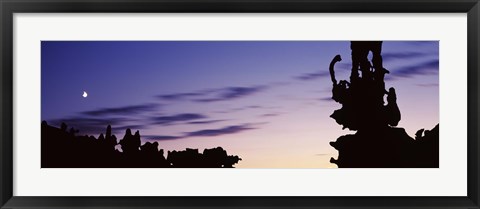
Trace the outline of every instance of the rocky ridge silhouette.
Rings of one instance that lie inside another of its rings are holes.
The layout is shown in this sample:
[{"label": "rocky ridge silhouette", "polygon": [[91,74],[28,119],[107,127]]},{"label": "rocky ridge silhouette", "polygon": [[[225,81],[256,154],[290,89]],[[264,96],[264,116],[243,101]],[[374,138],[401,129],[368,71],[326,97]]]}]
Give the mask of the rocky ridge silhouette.
[{"label": "rocky ridge silhouette", "polygon": [[[239,156],[230,155],[221,147],[206,149],[201,153],[196,149],[188,149],[181,151],[169,151],[166,158],[165,158],[163,149],[159,149],[159,142],[147,142],[141,145],[141,137],[138,130],[133,135],[131,130],[127,129],[123,138],[118,142],[116,136],[112,134],[112,129],[110,125],[106,128],[105,136],[102,132],[98,138],[86,135],[82,136],[77,136],[78,131],[71,127],[67,132],[67,126],[64,122],[59,129],[49,125],[43,120],[41,127],[41,167],[44,168],[231,168],[241,160]],[[122,151],[115,148],[119,144]]]},{"label": "rocky ridge silhouette", "polygon": [[[382,41],[351,41],[351,47],[352,67],[349,81],[343,80],[336,82],[334,65],[342,60],[340,55],[336,55],[330,64],[329,70],[333,84],[332,93],[332,99],[343,106],[339,109],[334,111],[330,117],[345,128],[357,132],[353,134],[341,136],[335,141],[329,142],[331,146],[338,150],[338,159],[331,158],[330,162],[335,164],[340,168],[439,168],[439,124],[429,131],[419,130],[414,139],[407,134],[403,128],[396,127],[401,119],[401,114],[397,102],[397,96],[394,88],[385,89],[385,75],[390,72],[384,68],[381,53]],[[371,62],[368,58],[369,53],[373,54]],[[386,94],[387,104],[383,101]]]}]

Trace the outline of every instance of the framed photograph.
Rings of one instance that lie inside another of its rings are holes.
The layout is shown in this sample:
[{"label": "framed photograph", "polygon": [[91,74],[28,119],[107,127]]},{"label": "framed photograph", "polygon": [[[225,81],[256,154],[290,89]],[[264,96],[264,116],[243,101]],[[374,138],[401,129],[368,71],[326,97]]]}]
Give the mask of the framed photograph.
[{"label": "framed photograph", "polygon": [[360,208],[479,208],[478,112],[479,0],[457,1],[294,1],[166,1],[162,0],[140,1],[12,1],[2,0],[1,5],[1,127],[0,208]]}]

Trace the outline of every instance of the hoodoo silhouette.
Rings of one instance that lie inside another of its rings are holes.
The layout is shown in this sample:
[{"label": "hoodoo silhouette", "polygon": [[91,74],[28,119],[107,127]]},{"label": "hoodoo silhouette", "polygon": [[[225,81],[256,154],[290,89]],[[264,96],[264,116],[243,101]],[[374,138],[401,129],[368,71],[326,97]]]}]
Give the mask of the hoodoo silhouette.
[{"label": "hoodoo silhouette", "polygon": [[[384,68],[381,53],[382,41],[351,41],[351,47],[352,67],[350,81],[342,80],[338,82],[335,77],[334,64],[342,60],[340,55],[336,55],[330,64],[329,70],[333,84],[332,93],[332,99],[343,106],[339,109],[334,111],[331,117],[340,125],[357,133],[341,136],[334,142],[330,142],[331,146],[338,150],[338,159],[331,158],[330,162],[336,164],[340,168],[378,168],[439,167],[439,125],[435,127],[430,131],[419,130],[415,139],[409,136],[403,128],[396,127],[401,119],[401,114],[397,102],[396,90],[392,87],[387,91],[385,87],[384,76],[390,72]],[[371,52],[373,56],[370,63],[367,55]],[[383,100],[386,94],[387,103]]]},{"label": "hoodoo silhouette", "polygon": [[[241,160],[239,156],[227,155],[226,151],[220,147],[210,149],[206,149],[200,154],[197,149],[190,149],[188,148],[184,151],[169,151],[167,158],[165,158],[163,149],[158,150],[159,142],[147,142],[142,145],[139,130],[132,134],[131,130],[127,129],[123,138],[118,143],[116,136],[112,134],[112,129],[110,125],[107,127],[105,136],[102,132],[98,138],[91,136],[76,136],[77,130],[72,128],[67,133],[67,125],[63,122],[60,129],[49,125],[43,120],[41,127],[41,167],[44,168],[176,168],[180,167],[185,168],[231,168]],[[121,151],[115,148],[119,144]]]}]

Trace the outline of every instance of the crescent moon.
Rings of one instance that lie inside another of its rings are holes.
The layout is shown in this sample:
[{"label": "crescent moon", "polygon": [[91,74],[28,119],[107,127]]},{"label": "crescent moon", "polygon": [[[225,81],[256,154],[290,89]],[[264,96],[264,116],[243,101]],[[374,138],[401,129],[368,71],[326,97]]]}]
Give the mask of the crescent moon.
[{"label": "crescent moon", "polygon": [[83,95],[82,95],[85,99],[88,95],[86,91],[85,91],[83,91]]}]

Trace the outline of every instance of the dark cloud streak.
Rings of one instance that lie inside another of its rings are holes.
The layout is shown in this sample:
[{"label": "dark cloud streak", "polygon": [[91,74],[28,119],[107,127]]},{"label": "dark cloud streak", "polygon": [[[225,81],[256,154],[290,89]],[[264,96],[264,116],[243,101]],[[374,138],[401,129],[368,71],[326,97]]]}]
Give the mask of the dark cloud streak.
[{"label": "dark cloud streak", "polygon": [[333,97],[324,97],[319,99],[321,101],[335,101],[331,98]]},{"label": "dark cloud streak", "polygon": [[414,65],[407,66],[399,68],[399,69],[392,72],[391,71],[391,76],[398,77],[409,78],[418,75],[426,75],[437,74],[438,72],[439,66],[439,62],[436,58],[435,60],[432,60]]},{"label": "dark cloud streak", "polygon": [[222,135],[233,134],[249,130],[255,129],[257,128],[252,127],[248,124],[242,124],[244,125],[239,125],[229,126],[218,129],[208,129],[185,133],[186,138],[187,137],[194,137],[213,136],[218,136]]},{"label": "dark cloud streak", "polygon": [[118,114],[124,115],[139,114],[139,113],[151,111],[156,110],[157,107],[159,107],[159,104],[144,104],[140,105],[135,105],[119,107],[109,108],[101,108],[96,110],[88,111],[81,112],[81,114],[91,116],[97,116],[116,115],[120,115]]},{"label": "dark cloud streak", "polygon": [[214,90],[201,90],[203,91],[189,92],[183,93],[167,94],[161,95],[157,95],[156,98],[164,100],[172,101],[176,101],[191,100],[195,98],[202,97],[206,96],[216,91]]},{"label": "dark cloud streak", "polygon": [[105,117],[101,118],[81,117],[70,117],[68,118],[58,119],[46,121],[50,124],[53,124],[59,127],[61,123],[65,123],[69,128],[73,127],[74,129],[78,130],[82,133],[92,134],[96,134],[100,131],[104,131],[108,125],[115,126],[122,125],[132,120],[127,118],[121,117]]},{"label": "dark cloud streak", "polygon": [[298,76],[295,77],[295,79],[303,81],[306,81],[318,79],[324,77],[329,76],[329,71],[327,70],[323,71],[321,71],[313,73],[308,73]]},{"label": "dark cloud streak", "polygon": [[[256,127],[254,127],[254,124],[242,124],[240,125],[236,125],[228,126],[216,129],[206,129],[190,132],[186,132],[182,135],[177,136],[165,135],[145,135],[144,137],[149,138],[146,140],[171,140],[187,138],[194,137],[209,137],[227,135],[234,134],[250,130],[259,129]],[[258,125],[262,123],[257,124]]]},{"label": "dark cloud streak", "polygon": [[202,121],[195,121],[189,122],[186,124],[209,124],[221,122],[226,121],[227,120],[206,120]]},{"label": "dark cloud streak", "polygon": [[168,116],[165,116],[151,117],[150,120],[152,123],[152,124],[163,125],[172,125],[178,122],[183,122],[196,120],[203,119],[207,118],[207,116],[201,114],[191,113],[184,113],[180,114]]},{"label": "dark cloud streak", "polygon": [[281,114],[279,113],[268,113],[260,115],[260,117],[271,117],[278,116]]},{"label": "dark cloud streak", "polygon": [[382,58],[384,62],[393,60],[398,59],[409,59],[423,57],[427,55],[429,55],[428,54],[416,52],[398,52],[394,53],[382,53]]},{"label": "dark cloud streak", "polygon": [[236,99],[243,97],[249,96],[264,90],[268,87],[262,86],[258,85],[260,86],[242,87],[227,87],[222,89],[218,89],[210,98],[196,99],[193,101],[202,102],[209,102],[226,101]]},{"label": "dark cloud streak", "polygon": [[175,101],[183,101],[188,100],[186,101],[201,102],[203,103],[208,102],[214,102],[230,100],[236,99],[252,95],[261,91],[267,89],[267,86],[261,85],[254,85],[256,86],[238,87],[229,87],[214,89],[199,91],[182,93],[170,94],[158,95],[155,97],[162,100]]},{"label": "dark cloud streak", "polygon": [[143,135],[145,136],[141,136],[147,139],[144,140],[154,141],[171,140],[180,139],[185,137],[180,136],[176,136],[160,135]]}]

